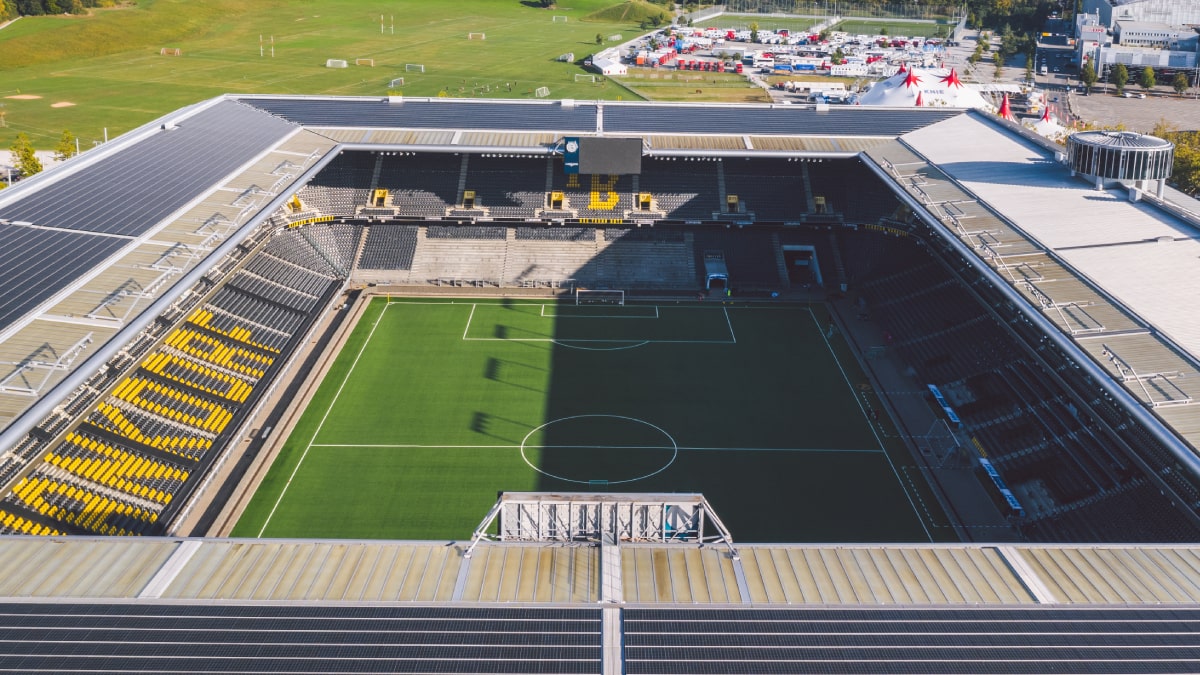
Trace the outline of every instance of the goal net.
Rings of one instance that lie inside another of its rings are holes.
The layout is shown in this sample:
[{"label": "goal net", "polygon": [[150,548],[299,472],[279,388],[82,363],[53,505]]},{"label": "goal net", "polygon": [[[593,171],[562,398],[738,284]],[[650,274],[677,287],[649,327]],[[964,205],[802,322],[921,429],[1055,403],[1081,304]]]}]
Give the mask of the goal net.
[{"label": "goal net", "polygon": [[553,15],[553,22],[567,22],[568,17],[564,15]]},{"label": "goal net", "polygon": [[367,66],[374,67],[375,63],[373,58],[359,58],[355,60],[355,65],[360,66]]},{"label": "goal net", "polygon": [[576,73],[574,76],[574,82],[589,82],[593,83],[596,82],[596,76],[593,74],[582,74]]},{"label": "goal net", "polygon": [[576,305],[625,305],[625,290],[595,290],[577,289],[575,295],[576,301]]},{"label": "goal net", "polygon": [[550,91],[547,87],[543,86],[539,87],[535,90],[535,97],[541,98],[549,96]]},{"label": "goal net", "polygon": [[425,73],[425,66],[422,64],[410,64],[405,65],[406,72],[416,72]]},{"label": "goal net", "polygon": [[468,33],[468,40],[485,40],[486,38],[485,33],[479,32]]}]

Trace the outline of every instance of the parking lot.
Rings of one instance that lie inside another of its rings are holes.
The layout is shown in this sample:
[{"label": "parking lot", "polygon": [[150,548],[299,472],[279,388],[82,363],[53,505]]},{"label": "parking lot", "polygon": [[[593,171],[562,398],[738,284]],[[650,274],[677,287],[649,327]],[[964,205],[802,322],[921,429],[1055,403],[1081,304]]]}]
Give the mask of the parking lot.
[{"label": "parking lot", "polygon": [[[1144,99],[1129,99],[1117,97],[1113,86],[1109,86],[1109,93],[1105,95],[1102,83],[1087,97],[1073,92],[1070,96],[1071,109],[1082,120],[1093,122],[1100,126],[1114,126],[1121,123],[1127,129],[1147,133],[1161,120],[1166,120],[1181,130],[1200,130],[1200,102],[1190,95],[1185,98],[1178,98],[1173,91],[1168,95],[1164,92],[1156,91]],[[1126,90],[1133,92],[1141,92],[1142,88],[1128,84]]]}]

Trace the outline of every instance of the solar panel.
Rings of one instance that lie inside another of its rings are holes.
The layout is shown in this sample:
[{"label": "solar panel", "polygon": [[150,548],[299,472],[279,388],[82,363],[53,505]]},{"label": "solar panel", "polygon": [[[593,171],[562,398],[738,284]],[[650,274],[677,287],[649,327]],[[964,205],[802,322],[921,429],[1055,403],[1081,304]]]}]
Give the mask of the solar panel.
[{"label": "solar panel", "polygon": [[1200,665],[1200,609],[1154,608],[1102,608],[843,609],[821,608],[794,610],[625,610],[623,620],[627,673],[1103,673],[1196,672]]},{"label": "solar panel", "polygon": [[0,210],[0,219],[28,222],[47,227],[135,236],[140,235],[167,216],[209,189],[217,182],[280,140],[296,128],[293,124],[235,101],[223,101],[179,122],[177,128],[159,131],[120,152],[104,158]]},{"label": "solar panel", "polygon": [[820,111],[806,106],[756,107],[676,107],[630,104],[618,106],[609,106],[604,109],[605,132],[642,133],[686,133],[709,134],[723,133],[840,136],[897,136],[963,113],[958,110],[934,109],[895,110],[856,107],[833,107]]},{"label": "solar panel", "polygon": [[83,233],[50,230],[12,225],[0,224],[0,329],[6,326],[64,288],[81,276],[97,263],[129,243],[129,239],[99,236]]},{"label": "solar panel", "polygon": [[278,606],[202,605],[146,604],[0,604],[0,671],[16,669],[21,672],[224,672],[331,673],[340,672],[438,673],[600,673],[600,610],[594,609]]},{"label": "solar panel", "polygon": [[535,104],[476,102],[449,102],[406,100],[402,103],[392,104],[385,100],[310,100],[282,99],[245,99],[246,103],[303,125],[320,126],[518,130],[564,130],[590,132],[596,129],[596,108],[592,104],[567,107],[558,104]]}]

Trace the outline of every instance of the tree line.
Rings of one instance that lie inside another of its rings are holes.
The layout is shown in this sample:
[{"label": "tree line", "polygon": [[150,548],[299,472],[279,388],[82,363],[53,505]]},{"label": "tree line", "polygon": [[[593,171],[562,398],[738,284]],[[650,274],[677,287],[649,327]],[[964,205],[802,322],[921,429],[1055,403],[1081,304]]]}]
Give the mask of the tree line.
[{"label": "tree line", "polygon": [[114,0],[0,0],[0,21],[11,19],[20,16],[34,16],[64,14],[80,14],[85,12],[88,8],[112,5]]}]

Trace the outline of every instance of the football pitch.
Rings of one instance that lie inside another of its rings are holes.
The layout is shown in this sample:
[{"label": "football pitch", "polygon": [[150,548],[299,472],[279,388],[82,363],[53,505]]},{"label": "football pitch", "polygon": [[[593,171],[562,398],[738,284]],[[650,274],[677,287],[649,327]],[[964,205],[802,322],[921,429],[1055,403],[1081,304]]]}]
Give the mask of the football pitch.
[{"label": "football pitch", "polygon": [[233,531],[234,536],[460,540],[469,537],[501,491],[620,492],[701,492],[739,542],[929,541],[936,523],[911,472],[890,457],[878,426],[869,420],[854,382],[862,378],[830,344],[821,321],[807,305],[726,305],[706,303],[591,305],[532,300],[404,300],[377,298],[370,303]]}]

